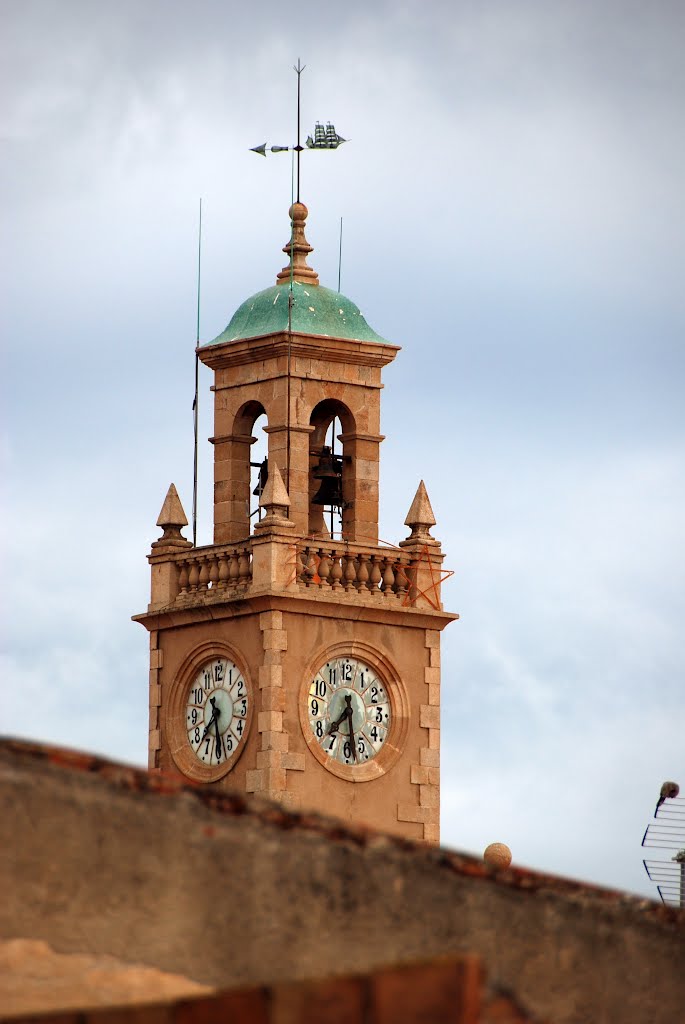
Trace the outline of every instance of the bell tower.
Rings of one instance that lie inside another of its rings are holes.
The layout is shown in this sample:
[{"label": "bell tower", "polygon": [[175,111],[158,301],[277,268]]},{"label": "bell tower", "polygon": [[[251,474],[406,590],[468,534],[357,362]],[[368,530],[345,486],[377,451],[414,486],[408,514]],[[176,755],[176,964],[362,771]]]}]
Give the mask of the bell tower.
[{"label": "bell tower", "polygon": [[[312,251],[305,237],[306,207],[298,201],[290,208],[291,236],[284,250],[289,259],[272,286],[244,301],[220,336],[198,348],[199,357],[214,373],[214,544],[195,548],[180,533],[188,521],[172,484],[157,522],[164,532],[149,554],[152,576],[149,610],[135,617],[150,633],[150,697],[149,768],[180,773],[193,780],[260,793],[297,808],[311,809],[415,839],[439,841],[440,689],[440,632],[455,616],[443,610],[440,593],[443,553],[430,531],[436,522],[422,481],[404,520],[411,533],[395,547],[378,541],[381,371],[400,350],[376,334],[350,299],[322,286],[306,259]],[[256,423],[265,417],[268,455],[260,471],[258,522],[250,516],[251,451]]]}]

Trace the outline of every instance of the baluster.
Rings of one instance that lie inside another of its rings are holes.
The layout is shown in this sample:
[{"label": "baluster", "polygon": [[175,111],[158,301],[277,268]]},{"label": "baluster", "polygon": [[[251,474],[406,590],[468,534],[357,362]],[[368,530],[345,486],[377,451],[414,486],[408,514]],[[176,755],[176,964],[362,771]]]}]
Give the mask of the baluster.
[{"label": "baluster", "polygon": [[322,587],[330,586],[329,576],[331,568],[331,563],[329,553],[324,549],[320,549],[321,555],[318,567],[318,574],[320,578]]},{"label": "baluster", "polygon": [[320,563],[316,550],[312,547],[308,547],[307,550],[309,554],[306,567],[306,585],[308,586],[312,584],[316,585],[320,585],[320,578],[318,572],[318,567]]},{"label": "baluster", "polygon": [[357,590],[361,592],[366,589],[367,582],[369,578],[368,563],[368,555],[359,554],[358,559],[357,580],[356,584]]},{"label": "baluster", "polygon": [[331,586],[332,590],[338,590],[342,589],[341,581],[343,574],[343,568],[341,562],[340,554],[335,550],[331,551],[332,566],[331,564],[330,578],[332,581]]},{"label": "baluster", "polygon": [[308,588],[311,584],[311,578],[309,569],[310,555],[310,550],[309,546],[304,546],[301,550],[302,577],[302,581]]},{"label": "baluster", "polygon": [[375,554],[371,556],[371,571],[367,585],[369,589],[374,596],[380,596],[379,583],[381,582],[382,576],[379,562],[381,557]]},{"label": "baluster", "polygon": [[249,549],[244,549],[240,552],[239,559],[239,586],[247,586],[251,576],[250,553]]},{"label": "baluster", "polygon": [[210,577],[209,564],[208,556],[198,556],[200,565],[198,589],[202,591],[207,590]]},{"label": "baluster", "polygon": [[395,596],[394,590],[395,576],[392,557],[385,557],[383,560],[385,568],[384,568],[382,580],[382,586],[383,596],[387,598],[391,598]]},{"label": "baluster", "polygon": [[189,582],[189,589],[190,593],[194,593],[198,590],[199,574],[199,566],[197,556],[190,561]]},{"label": "baluster", "polygon": [[219,578],[219,563],[217,555],[213,554],[208,556],[209,584],[209,589],[216,590]]},{"label": "baluster", "polygon": [[395,572],[395,591],[398,599],[403,600],[407,591],[407,582],[405,577],[407,572],[407,564],[402,562],[400,558],[392,565]]},{"label": "baluster", "polygon": [[354,588],[354,584],[356,580],[356,568],[354,555],[353,555],[348,552],[346,556],[346,563],[344,572],[345,586],[345,591],[350,591]]},{"label": "baluster", "polygon": [[405,571],[409,580],[407,587],[407,594],[405,600],[405,604],[409,605],[413,605],[416,599],[416,576],[417,572],[415,562],[411,561],[407,566]]},{"label": "baluster", "polygon": [[229,574],[230,586],[233,588],[237,587],[239,576],[239,562],[238,553],[236,549],[231,552],[230,559]]},{"label": "baluster", "polygon": [[220,555],[218,561],[218,587],[223,590],[227,587],[229,580],[229,563],[227,555],[225,554]]},{"label": "baluster", "polygon": [[186,594],[188,589],[189,569],[188,561],[184,559],[178,563],[179,567],[179,597]]},{"label": "baluster", "polygon": [[296,580],[299,582],[304,582],[307,586],[306,564],[305,549],[298,546],[296,554]]}]

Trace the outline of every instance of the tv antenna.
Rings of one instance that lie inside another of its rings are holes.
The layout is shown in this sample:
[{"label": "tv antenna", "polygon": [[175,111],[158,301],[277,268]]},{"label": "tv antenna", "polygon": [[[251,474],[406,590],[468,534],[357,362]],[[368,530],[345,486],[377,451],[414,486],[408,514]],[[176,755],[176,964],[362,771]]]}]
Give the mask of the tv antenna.
[{"label": "tv antenna", "polygon": [[680,789],[677,783],[668,781],[663,783],[654,814],[654,820],[648,825],[642,840],[642,847],[670,851],[673,855],[667,860],[643,860],[644,866],[650,880],[656,883],[659,894],[664,904],[685,909],[685,797],[679,796]]}]

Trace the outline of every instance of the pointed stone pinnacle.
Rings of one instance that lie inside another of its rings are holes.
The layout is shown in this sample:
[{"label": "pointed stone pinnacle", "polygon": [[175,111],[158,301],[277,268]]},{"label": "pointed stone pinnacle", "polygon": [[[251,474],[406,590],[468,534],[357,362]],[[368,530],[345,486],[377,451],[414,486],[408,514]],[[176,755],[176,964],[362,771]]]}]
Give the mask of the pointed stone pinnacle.
[{"label": "pointed stone pinnacle", "polygon": [[169,527],[173,527],[180,528],[189,524],[176,489],[174,484],[171,483],[165,498],[164,502],[157,520],[155,524],[165,530]]},{"label": "pointed stone pinnacle", "polygon": [[152,544],[153,550],[178,549],[192,546],[191,542],[185,539],[181,534],[181,528],[189,524],[174,484],[172,483],[169,488],[156,524],[163,529],[163,536]]},{"label": "pointed stone pinnacle", "polygon": [[417,534],[416,528],[423,527],[427,535],[429,527],[436,525],[436,521],[426,489],[423,480],[421,480],[413,500],[409,511],[405,520],[405,525],[412,527],[413,534]]},{"label": "pointed stone pinnacle", "polygon": [[291,503],[280,473],[279,468],[274,464],[269,466],[269,472],[267,481],[259,501],[259,506],[268,510],[275,508],[279,508],[288,509]]}]

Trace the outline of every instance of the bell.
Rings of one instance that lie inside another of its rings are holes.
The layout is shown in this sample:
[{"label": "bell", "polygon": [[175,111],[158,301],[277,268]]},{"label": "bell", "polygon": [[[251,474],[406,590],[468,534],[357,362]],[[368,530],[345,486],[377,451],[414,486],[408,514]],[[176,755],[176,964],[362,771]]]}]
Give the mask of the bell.
[{"label": "bell", "polygon": [[343,504],[341,481],[339,476],[323,478],[319,489],[312,499],[312,504],[323,506],[330,506],[342,508]]},{"label": "bell", "polygon": [[332,506],[342,508],[343,504],[342,489],[342,459],[332,454],[330,447],[323,445],[318,464],[313,471],[314,479],[321,479],[321,485],[312,499],[312,504],[323,506]]},{"label": "bell", "polygon": [[[252,493],[254,496],[261,497],[263,491],[266,485],[268,478],[268,458],[265,458],[261,464],[259,464],[259,471],[257,484]],[[255,465],[253,462],[251,465]]]}]

